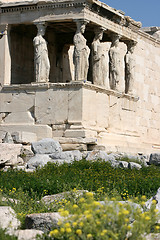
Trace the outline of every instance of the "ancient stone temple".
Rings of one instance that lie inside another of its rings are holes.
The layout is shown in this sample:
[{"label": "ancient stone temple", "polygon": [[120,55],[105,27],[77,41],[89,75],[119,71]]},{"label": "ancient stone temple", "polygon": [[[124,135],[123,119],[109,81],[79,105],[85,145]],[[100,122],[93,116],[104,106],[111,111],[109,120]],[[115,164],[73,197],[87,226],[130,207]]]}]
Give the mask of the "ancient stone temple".
[{"label": "ancient stone temple", "polygon": [[141,24],[127,16],[121,11],[116,10],[97,0],[27,0],[1,0],[0,5],[0,138],[4,138],[5,132],[25,134],[33,141],[46,137],[59,139],[65,149],[76,148],[85,150],[104,146],[107,151],[122,151],[134,153],[141,152],[151,152],[160,150],[160,68],[160,39],[156,33],[159,28],[152,33],[151,29],[141,29]]}]

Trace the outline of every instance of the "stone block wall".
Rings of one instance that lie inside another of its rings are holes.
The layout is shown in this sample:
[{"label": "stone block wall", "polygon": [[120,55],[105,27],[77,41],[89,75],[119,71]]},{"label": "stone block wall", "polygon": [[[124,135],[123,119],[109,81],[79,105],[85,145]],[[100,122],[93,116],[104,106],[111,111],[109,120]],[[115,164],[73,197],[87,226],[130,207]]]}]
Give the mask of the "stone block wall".
[{"label": "stone block wall", "polygon": [[[107,151],[147,152],[160,151],[160,142],[159,138],[160,128],[160,47],[160,41],[140,31],[133,31],[128,28],[128,36],[136,35],[137,44],[134,51],[136,66],[135,65],[134,96],[124,94],[125,84],[125,67],[124,58],[127,51],[127,47],[125,43],[126,39],[122,38],[120,44],[121,62],[121,80],[120,84],[122,93],[109,89],[109,59],[108,52],[111,46],[111,42],[108,37],[106,41],[102,43],[106,62],[106,79],[108,83],[108,88],[96,86],[91,82],[74,82],[73,47],[72,41],[63,45],[61,58],[58,58],[59,54],[57,47],[58,38],[62,33],[56,35],[50,25],[46,33],[48,43],[49,56],[51,64],[50,83],[33,83],[34,79],[33,58],[33,48],[31,39],[30,37],[28,59],[24,60],[26,68],[19,69],[19,66],[15,67],[19,60],[19,54],[14,54],[17,48],[16,41],[19,39],[18,45],[22,43],[20,50],[26,57],[27,46],[23,37],[19,38],[19,31],[22,27],[25,33],[25,26],[15,26],[16,31],[7,37],[7,31],[11,31],[7,27],[0,25],[0,31],[6,31],[6,33],[0,40],[0,50],[1,54],[0,61],[0,81],[1,85],[0,100],[0,138],[3,137],[6,131],[13,132],[18,131],[35,133],[38,140],[45,137],[62,138],[66,139],[75,138],[93,138],[97,143],[105,146]],[[32,38],[36,35],[36,30],[32,25],[29,35],[34,31]],[[10,36],[12,39],[12,46],[10,49]],[[18,75],[15,75],[13,70],[18,71]],[[123,28],[121,35],[125,36],[125,30],[123,35]],[[25,74],[29,69],[29,75]],[[70,36],[72,40],[73,31]]]}]

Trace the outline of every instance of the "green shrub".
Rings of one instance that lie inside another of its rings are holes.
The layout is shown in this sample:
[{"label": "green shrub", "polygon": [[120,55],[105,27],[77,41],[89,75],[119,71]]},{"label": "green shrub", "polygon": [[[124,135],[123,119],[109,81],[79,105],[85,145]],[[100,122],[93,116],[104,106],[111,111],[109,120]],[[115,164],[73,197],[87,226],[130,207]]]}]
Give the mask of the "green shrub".
[{"label": "green shrub", "polygon": [[[154,228],[156,232],[160,228],[155,225],[158,217],[155,207],[156,205],[154,200],[151,209],[147,212],[143,212],[139,207],[135,207],[130,203],[123,203],[115,201],[110,201],[109,202],[107,198],[104,203],[99,202],[94,200],[92,192],[87,192],[85,198],[81,198],[77,204],[68,203],[65,208],[58,209],[63,217],[65,217],[64,222],[58,222],[59,228],[55,229],[50,232],[50,238],[53,239],[83,240],[91,239],[94,240],[138,240],[143,239],[142,234],[146,233],[150,233]],[[141,206],[143,207],[143,202],[141,202]]]}]

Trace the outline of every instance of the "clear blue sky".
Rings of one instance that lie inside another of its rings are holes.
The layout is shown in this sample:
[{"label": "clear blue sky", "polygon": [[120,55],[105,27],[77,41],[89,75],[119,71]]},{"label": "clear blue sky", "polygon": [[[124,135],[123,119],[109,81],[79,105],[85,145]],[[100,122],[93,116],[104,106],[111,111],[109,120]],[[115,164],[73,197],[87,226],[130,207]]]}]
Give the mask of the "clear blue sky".
[{"label": "clear blue sky", "polygon": [[132,17],[133,19],[137,21],[141,21],[143,27],[152,26],[159,26],[160,28],[160,0],[99,0],[114,8],[118,10],[121,10],[125,12],[125,15]]}]

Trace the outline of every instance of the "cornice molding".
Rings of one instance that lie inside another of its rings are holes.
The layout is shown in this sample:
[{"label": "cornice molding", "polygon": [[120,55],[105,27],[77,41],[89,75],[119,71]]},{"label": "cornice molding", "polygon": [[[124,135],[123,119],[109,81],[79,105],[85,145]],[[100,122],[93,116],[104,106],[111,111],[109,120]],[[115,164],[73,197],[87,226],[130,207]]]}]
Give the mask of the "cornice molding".
[{"label": "cornice molding", "polygon": [[137,102],[139,99],[139,97],[130,95],[116,91],[111,89],[107,89],[100,86],[95,85],[89,82],[83,81],[73,81],[69,83],[49,83],[51,82],[45,83],[37,83],[25,84],[7,85],[2,87],[1,92],[11,92],[17,90],[21,91],[22,90],[26,91],[29,90],[37,91],[43,89],[57,89],[55,88],[67,89],[74,88],[75,90],[78,89],[83,88],[92,90],[98,92],[105,93],[105,94],[114,96],[118,98],[125,98],[134,102]]}]

